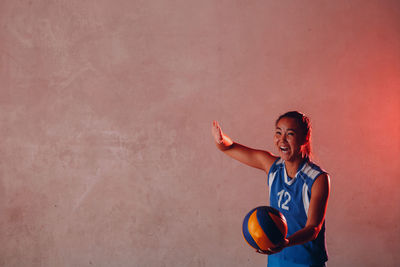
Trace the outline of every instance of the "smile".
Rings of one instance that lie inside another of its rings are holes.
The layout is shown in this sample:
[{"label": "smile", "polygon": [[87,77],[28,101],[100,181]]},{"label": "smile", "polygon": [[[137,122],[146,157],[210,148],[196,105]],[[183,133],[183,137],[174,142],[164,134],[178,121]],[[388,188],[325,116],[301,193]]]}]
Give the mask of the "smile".
[{"label": "smile", "polygon": [[288,152],[289,151],[289,147],[280,147],[280,150],[283,152]]}]

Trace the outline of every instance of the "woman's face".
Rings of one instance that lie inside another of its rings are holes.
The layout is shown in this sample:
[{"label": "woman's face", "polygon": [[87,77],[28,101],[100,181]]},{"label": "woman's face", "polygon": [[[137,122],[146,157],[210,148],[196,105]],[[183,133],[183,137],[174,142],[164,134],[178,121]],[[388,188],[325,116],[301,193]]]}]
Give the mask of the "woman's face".
[{"label": "woman's face", "polygon": [[284,117],[277,122],[274,138],[274,142],[279,152],[279,156],[286,161],[293,161],[302,157],[301,151],[301,147],[304,143],[304,135],[302,131],[299,127],[295,119],[286,117]]}]

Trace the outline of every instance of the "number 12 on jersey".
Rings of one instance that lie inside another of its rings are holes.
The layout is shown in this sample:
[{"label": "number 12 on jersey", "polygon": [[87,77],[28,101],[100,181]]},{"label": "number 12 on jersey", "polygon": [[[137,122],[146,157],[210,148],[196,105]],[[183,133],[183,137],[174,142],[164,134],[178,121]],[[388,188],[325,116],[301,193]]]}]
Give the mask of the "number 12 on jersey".
[{"label": "number 12 on jersey", "polygon": [[290,208],[286,205],[290,202],[291,199],[291,197],[289,193],[290,192],[288,192],[284,190],[280,190],[282,191],[278,192],[279,199],[278,200],[278,207],[280,208],[288,211],[289,209]]}]

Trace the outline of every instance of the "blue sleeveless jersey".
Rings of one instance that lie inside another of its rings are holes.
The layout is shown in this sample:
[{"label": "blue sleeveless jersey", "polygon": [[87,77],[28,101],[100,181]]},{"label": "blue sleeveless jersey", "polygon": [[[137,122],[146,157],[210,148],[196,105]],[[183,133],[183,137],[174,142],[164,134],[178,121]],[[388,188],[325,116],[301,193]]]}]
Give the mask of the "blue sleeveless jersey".
[{"label": "blue sleeveless jersey", "polygon": [[[311,188],[316,178],[321,174],[326,172],[319,167],[308,160],[306,160],[300,165],[295,177],[292,179],[287,176],[284,159],[278,158],[271,167],[268,174],[268,181],[270,201],[270,205],[280,211],[286,218],[288,226],[288,237],[299,230],[305,227],[306,223],[311,194]],[[318,236],[315,240],[314,240],[301,245],[297,245],[285,248],[281,252],[268,256],[278,258],[300,264],[311,265],[315,265],[322,264],[328,260],[325,241],[325,221]]]}]

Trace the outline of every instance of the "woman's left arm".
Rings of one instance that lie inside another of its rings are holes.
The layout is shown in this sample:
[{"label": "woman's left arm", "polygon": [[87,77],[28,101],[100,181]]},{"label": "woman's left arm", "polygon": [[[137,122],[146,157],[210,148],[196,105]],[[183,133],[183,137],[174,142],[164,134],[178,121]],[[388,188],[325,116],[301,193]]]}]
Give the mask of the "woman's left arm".
[{"label": "woman's left arm", "polygon": [[305,227],[292,235],[288,237],[288,244],[285,246],[292,246],[305,243],[316,239],[320,231],[324,221],[327,207],[330,190],[330,177],[326,174],[322,174],[318,176],[311,189],[311,196],[308,213],[308,218]]}]

